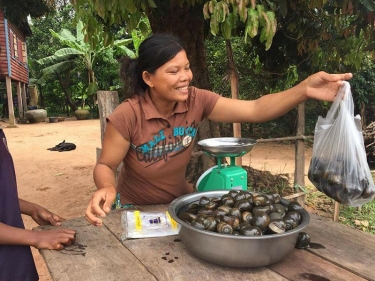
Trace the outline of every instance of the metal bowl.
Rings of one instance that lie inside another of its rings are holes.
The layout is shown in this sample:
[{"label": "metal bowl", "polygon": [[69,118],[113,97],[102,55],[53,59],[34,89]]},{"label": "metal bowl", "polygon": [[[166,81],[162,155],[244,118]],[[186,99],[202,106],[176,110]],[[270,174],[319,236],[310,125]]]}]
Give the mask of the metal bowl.
[{"label": "metal bowl", "polygon": [[[266,266],[280,261],[294,249],[298,238],[298,234],[308,225],[310,218],[308,212],[304,210],[302,212],[302,221],[300,225],[294,229],[281,234],[277,234],[258,236],[239,236],[222,234],[198,229],[186,223],[177,217],[177,214],[187,209],[190,204],[199,200],[201,196],[214,197],[220,197],[228,192],[228,190],[222,190],[218,191],[212,191],[189,194],[178,198],[170,203],[168,210],[172,218],[180,224],[180,228],[179,235],[187,250],[200,258],[212,263],[224,266],[242,268],[250,268]],[[282,203],[286,204],[290,201],[282,198]]]},{"label": "metal bowl", "polygon": [[211,138],[202,140],[197,143],[199,148],[203,151],[212,156],[217,157],[238,157],[243,155],[250,151],[254,146],[256,144],[256,140],[245,138],[223,137],[221,138]]}]

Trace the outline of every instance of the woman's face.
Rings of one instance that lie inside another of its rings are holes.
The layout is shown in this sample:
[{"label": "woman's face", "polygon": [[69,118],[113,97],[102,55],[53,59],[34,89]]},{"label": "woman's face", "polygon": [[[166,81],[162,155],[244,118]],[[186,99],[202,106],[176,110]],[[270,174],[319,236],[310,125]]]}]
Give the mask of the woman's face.
[{"label": "woman's face", "polygon": [[188,96],[188,87],[193,77],[192,72],[190,68],[190,64],[185,51],[182,50],[172,59],[160,67],[152,74],[145,72],[143,73],[143,77],[145,81],[150,87],[150,91],[152,96],[163,100],[176,102],[181,101],[185,101]]}]

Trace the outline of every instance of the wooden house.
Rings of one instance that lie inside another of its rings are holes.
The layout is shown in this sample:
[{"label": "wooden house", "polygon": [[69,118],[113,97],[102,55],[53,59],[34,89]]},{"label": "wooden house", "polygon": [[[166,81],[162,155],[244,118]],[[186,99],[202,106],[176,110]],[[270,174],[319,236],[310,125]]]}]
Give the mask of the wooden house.
[{"label": "wooden house", "polygon": [[[0,10],[0,82],[6,85],[4,92],[0,92],[0,96],[2,97],[6,95],[8,107],[9,121],[9,126],[16,126],[16,121],[14,111],[14,100],[18,100],[15,105],[18,106],[18,114],[21,120],[24,120],[24,114],[27,109],[26,95],[26,91],[29,81],[29,73],[27,59],[26,37],[33,35],[26,19],[17,23],[13,23],[4,18],[3,11]],[[16,95],[17,99],[12,98]],[[15,93],[13,93],[13,89],[15,89]]]}]

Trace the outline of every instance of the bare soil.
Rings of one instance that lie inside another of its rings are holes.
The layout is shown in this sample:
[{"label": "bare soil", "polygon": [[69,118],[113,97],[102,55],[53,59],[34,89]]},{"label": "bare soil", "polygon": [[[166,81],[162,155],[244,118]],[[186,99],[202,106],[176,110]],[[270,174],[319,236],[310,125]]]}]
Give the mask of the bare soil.
[{"label": "bare soil", "polygon": [[[100,134],[100,120],[77,120],[73,118],[66,118],[63,122],[51,123],[46,122],[33,124],[18,124],[16,128],[7,128],[8,123],[0,121],[8,140],[8,145],[14,160],[18,185],[19,197],[38,204],[67,219],[83,216],[92,192],[96,190],[93,180],[92,173],[96,160],[96,150],[101,147]],[[284,174],[293,179],[295,155],[293,144],[266,143],[258,143],[249,154],[242,157],[242,164],[261,171],[268,171],[274,174]],[[32,249],[41,281],[52,280],[44,261],[37,250]],[[76,150],[63,152],[51,151],[46,149],[53,147],[64,140],[76,144]],[[26,228],[30,229],[38,225],[28,217],[24,217]],[[311,156],[311,148],[307,148],[305,157],[306,161],[305,168],[306,174]]]}]

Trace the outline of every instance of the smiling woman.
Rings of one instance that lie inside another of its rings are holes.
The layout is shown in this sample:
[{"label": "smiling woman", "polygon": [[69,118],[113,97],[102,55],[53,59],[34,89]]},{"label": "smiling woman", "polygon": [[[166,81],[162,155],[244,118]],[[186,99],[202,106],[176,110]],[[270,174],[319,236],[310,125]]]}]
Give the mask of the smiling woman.
[{"label": "smiling woman", "polygon": [[183,102],[187,100],[188,96],[188,87],[193,77],[192,72],[190,68],[188,59],[185,51],[182,50],[176,54],[177,55],[160,67],[153,73],[146,71],[142,72],[143,81],[148,85],[149,93],[156,108],[164,117],[169,118],[173,111],[176,102]]},{"label": "smiling woman", "polygon": [[[320,72],[311,76],[296,86],[283,92],[263,96],[256,100],[237,100],[225,98],[214,92],[190,86],[193,76],[184,46],[180,39],[170,34],[155,34],[143,41],[139,48],[139,58],[124,60],[121,69],[121,74],[131,95],[108,116],[101,154],[94,170],[94,178],[98,191],[94,192],[86,211],[86,219],[95,225],[103,225],[100,217],[104,217],[109,211],[118,191],[120,195],[121,204],[154,204],[169,203],[176,198],[194,191],[193,186],[186,181],[185,174],[193,149],[193,145],[199,125],[203,120],[207,119],[218,122],[264,122],[275,118],[287,112],[300,103],[310,98],[332,101],[343,81],[351,78],[352,74],[331,74]],[[114,173],[122,161],[123,165],[116,184]]]}]

